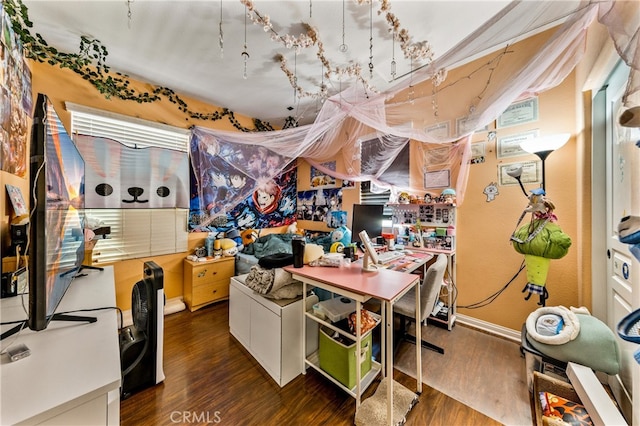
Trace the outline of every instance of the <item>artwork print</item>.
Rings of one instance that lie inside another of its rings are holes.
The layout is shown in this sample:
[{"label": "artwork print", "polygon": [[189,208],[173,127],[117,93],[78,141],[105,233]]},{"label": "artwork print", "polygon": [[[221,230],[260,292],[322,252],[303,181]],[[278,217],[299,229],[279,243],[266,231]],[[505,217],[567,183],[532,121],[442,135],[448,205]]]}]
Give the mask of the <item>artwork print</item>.
[{"label": "artwork print", "polygon": [[297,220],[307,220],[323,222],[328,222],[332,211],[342,211],[342,188],[336,188],[332,189],[322,189],[298,192]]},{"label": "artwork print", "polygon": [[[310,186],[313,188],[324,187],[335,187],[336,183],[335,178],[311,166],[310,174],[311,178]],[[324,163],[321,165],[333,171],[337,170],[336,169],[336,161]]]},{"label": "artwork print", "polygon": [[0,158],[0,170],[22,177],[26,176],[27,167],[28,139],[28,118],[31,114],[32,105],[31,88],[31,74],[24,60],[21,46],[10,24],[9,19],[4,10],[0,8],[0,16],[2,24],[2,29],[0,33],[0,146],[1,153]]},{"label": "artwork print", "polygon": [[75,142],[86,163],[86,176],[85,207],[91,208],[188,208],[189,204],[188,156],[186,152],[157,147],[133,148],[112,139],[83,135],[76,135]]}]

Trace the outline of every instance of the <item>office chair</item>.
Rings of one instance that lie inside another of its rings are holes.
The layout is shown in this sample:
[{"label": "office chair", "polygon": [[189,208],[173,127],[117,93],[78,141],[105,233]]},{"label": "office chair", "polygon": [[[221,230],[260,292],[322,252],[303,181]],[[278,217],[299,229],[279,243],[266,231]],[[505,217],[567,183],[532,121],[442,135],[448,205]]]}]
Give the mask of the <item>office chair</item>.
[{"label": "office chair", "polygon": [[[410,291],[394,304],[394,313],[399,315],[400,319],[400,328],[396,348],[402,340],[407,340],[415,344],[417,339],[406,331],[407,320],[415,322],[417,328],[430,315],[438,299],[444,276],[448,263],[446,254],[439,254],[436,260],[427,270],[420,286],[420,295],[421,301],[420,305],[421,313],[419,320],[415,318],[415,291]],[[439,353],[444,354],[444,349],[422,339],[422,346]]]}]

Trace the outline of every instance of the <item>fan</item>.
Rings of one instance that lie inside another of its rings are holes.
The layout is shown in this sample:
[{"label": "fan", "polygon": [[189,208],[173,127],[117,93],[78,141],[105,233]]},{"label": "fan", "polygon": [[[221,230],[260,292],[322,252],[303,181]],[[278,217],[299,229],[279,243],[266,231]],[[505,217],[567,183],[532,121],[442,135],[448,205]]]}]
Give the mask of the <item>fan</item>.
[{"label": "fan", "polygon": [[120,346],[122,381],[121,395],[124,400],[134,392],[159,383],[164,380],[164,374],[162,369],[164,316],[163,309],[164,303],[163,280],[163,270],[154,261],[144,262],[143,279],[135,284],[132,290],[132,315],[133,325],[120,330]]}]

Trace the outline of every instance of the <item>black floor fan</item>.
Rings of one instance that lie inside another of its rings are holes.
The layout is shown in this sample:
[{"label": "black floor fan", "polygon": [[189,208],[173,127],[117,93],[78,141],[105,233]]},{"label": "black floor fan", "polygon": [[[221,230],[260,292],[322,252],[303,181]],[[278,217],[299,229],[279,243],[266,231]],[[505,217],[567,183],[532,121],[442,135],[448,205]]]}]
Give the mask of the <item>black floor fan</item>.
[{"label": "black floor fan", "polygon": [[154,261],[144,262],[143,278],[134,285],[132,292],[132,313],[133,325],[120,329],[120,350],[122,379],[121,398],[125,399],[136,392],[164,381],[163,363],[164,309],[163,270]]}]

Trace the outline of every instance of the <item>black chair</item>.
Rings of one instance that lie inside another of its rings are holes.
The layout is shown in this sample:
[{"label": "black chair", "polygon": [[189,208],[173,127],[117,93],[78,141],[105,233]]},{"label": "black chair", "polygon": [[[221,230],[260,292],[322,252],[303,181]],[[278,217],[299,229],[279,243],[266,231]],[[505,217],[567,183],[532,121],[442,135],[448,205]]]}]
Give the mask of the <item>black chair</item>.
[{"label": "black chair", "polygon": [[[400,329],[397,333],[398,338],[396,348],[402,340],[406,340],[416,344],[416,337],[407,333],[407,322],[415,322],[417,327],[427,319],[432,312],[439,296],[448,262],[446,254],[439,254],[435,262],[428,267],[420,287],[420,294],[421,300],[420,307],[421,313],[420,318],[416,319],[415,298],[415,291],[411,290],[398,301],[394,305],[394,314],[398,314],[400,321]],[[421,342],[422,346],[439,353],[444,354],[444,349],[423,340]]]}]

